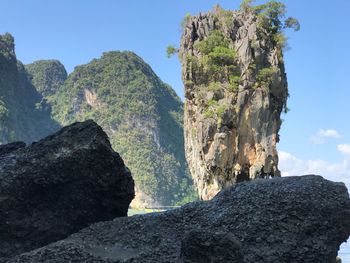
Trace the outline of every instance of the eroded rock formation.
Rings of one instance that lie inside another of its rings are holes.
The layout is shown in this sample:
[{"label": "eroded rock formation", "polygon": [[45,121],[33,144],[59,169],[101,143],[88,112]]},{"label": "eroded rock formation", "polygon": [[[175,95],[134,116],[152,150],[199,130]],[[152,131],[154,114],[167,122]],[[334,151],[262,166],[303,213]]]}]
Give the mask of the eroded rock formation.
[{"label": "eroded rock formation", "polygon": [[282,53],[282,35],[272,32],[262,24],[258,15],[252,12],[234,11],[227,11],[217,8],[212,12],[187,18],[182,37],[179,54],[182,65],[182,76],[185,87],[185,121],[184,119],[186,156],[201,199],[210,199],[221,189],[238,181],[253,179],[261,177],[269,177],[280,176],[276,146],[279,139],[278,134],[281,123],[280,115],[286,104],[288,93]]},{"label": "eroded rock formation", "polygon": [[60,126],[55,121],[51,119],[51,107],[43,97],[38,93],[33,85],[23,64],[16,58],[14,38],[8,33],[0,36],[0,144],[4,144],[15,141],[24,141],[28,143],[38,140],[58,130]]},{"label": "eroded rock formation", "polygon": [[328,181],[319,176],[309,176],[275,178],[268,180],[259,179],[249,182],[243,182],[220,192],[212,201],[199,201],[188,204],[178,209],[164,212],[120,218],[107,222],[101,222],[88,227],[64,240],[25,254],[20,255],[8,261],[9,263],[20,262],[50,262],[54,263],[73,262],[104,262],[108,263],[131,262],[136,263],[177,262],[228,262],[251,263],[261,262],[268,263],[284,262],[303,263],[312,263],[317,262],[334,263],[339,247],[350,235],[350,200],[345,184]]},{"label": "eroded rock formation", "polygon": [[121,216],[126,216],[129,204],[134,196],[134,185],[130,172],[119,155],[112,150],[107,136],[99,126],[91,120],[80,123],[76,123],[62,129],[58,132],[26,147],[24,143],[16,143],[0,146],[0,262],[7,262],[6,258],[43,246],[61,239],[95,222],[112,219]]}]

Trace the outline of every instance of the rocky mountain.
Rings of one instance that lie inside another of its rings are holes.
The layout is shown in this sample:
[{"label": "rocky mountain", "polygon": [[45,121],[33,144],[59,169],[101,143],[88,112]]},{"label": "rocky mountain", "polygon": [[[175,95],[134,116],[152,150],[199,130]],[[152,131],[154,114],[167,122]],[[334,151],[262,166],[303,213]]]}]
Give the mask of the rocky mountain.
[{"label": "rocky mountain", "polygon": [[95,120],[107,133],[115,150],[119,152],[132,173],[136,186],[136,197],[132,204],[137,207],[142,206],[169,205],[194,199],[195,194],[192,188],[192,181],[189,175],[184,154],[183,119],[183,104],[171,87],[161,81],[149,66],[142,59],[132,52],[108,52],[103,54],[101,58],[92,60],[90,63],[76,67],[62,86],[62,82],[65,78],[65,70],[58,61],[40,61],[26,66],[37,89],[42,93],[52,106],[53,110],[53,117],[62,125],[66,125],[76,121],[91,119]]},{"label": "rocky mountain", "polygon": [[57,130],[59,126],[56,122],[51,119],[51,107],[36,90],[32,84],[22,63],[17,60],[15,53],[15,46],[13,37],[8,33],[4,35],[0,35],[0,145],[12,141],[21,140],[27,142],[31,142],[39,139]]},{"label": "rocky mountain", "polygon": [[298,27],[297,21],[290,18],[284,23],[278,18],[285,13],[284,4],[271,1],[264,5],[252,7],[248,3],[242,4],[241,10],[235,11],[224,10],[217,5],[212,12],[186,17],[179,54],[182,65],[182,77],[185,87],[185,110],[184,119],[186,157],[201,199],[210,199],[223,188],[236,182],[258,178],[280,176],[276,144],[279,140],[278,132],[281,125],[281,110],[287,110],[286,104],[288,95],[287,82],[282,52],[286,39],[283,33],[283,27]]},{"label": "rocky mountain", "polygon": [[58,90],[64,83],[67,78],[67,73],[65,67],[57,60],[39,60],[25,66],[25,67],[30,77],[32,83],[35,87],[39,93],[46,97],[55,94]]}]

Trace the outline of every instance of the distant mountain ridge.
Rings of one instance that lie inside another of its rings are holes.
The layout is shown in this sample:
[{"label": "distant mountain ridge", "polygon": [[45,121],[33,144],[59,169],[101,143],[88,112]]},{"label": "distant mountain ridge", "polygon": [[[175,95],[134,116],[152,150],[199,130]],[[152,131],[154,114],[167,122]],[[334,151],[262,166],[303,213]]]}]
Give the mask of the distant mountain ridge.
[{"label": "distant mountain ridge", "polygon": [[51,107],[42,96],[35,88],[31,82],[26,70],[21,62],[16,59],[14,39],[9,33],[0,36],[0,144],[8,143],[12,141],[21,140],[28,143],[39,139],[55,131],[59,128],[59,124],[51,119]]},{"label": "distant mountain ridge", "polygon": [[53,118],[62,125],[66,125],[76,121],[82,121],[88,119],[94,119],[109,135],[113,148],[120,153],[126,164],[130,168],[136,184],[136,197],[131,205],[138,207],[144,207],[158,205],[174,205],[194,198],[195,194],[192,188],[192,181],[189,176],[184,154],[183,125],[183,104],[172,88],[161,81],[148,64],[135,54],[131,52],[112,51],[104,53],[100,59],[93,59],[90,63],[76,67],[72,73],[67,77],[63,64],[56,60],[41,60],[25,66],[35,87],[51,105]]}]

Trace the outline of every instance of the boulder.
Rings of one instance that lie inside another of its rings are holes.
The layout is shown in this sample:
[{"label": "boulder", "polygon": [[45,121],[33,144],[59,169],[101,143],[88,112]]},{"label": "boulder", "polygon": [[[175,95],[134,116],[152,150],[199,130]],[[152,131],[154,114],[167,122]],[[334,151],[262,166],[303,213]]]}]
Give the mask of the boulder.
[{"label": "boulder", "polygon": [[26,147],[23,143],[13,143],[8,145],[0,146],[0,262],[8,257],[38,248],[66,237],[95,222],[112,219],[116,217],[126,216],[129,204],[134,196],[134,185],[130,172],[119,155],[112,150],[107,136],[102,129],[94,122],[90,120],[79,123],[75,123],[62,129],[56,133]]},{"label": "boulder", "polygon": [[[348,238],[350,233],[350,200],[345,184],[328,181],[319,176],[308,175],[298,177],[274,178],[269,180],[261,179],[239,183],[221,192],[211,201],[199,201],[188,204],[178,209],[157,213],[120,218],[107,222],[100,222],[82,230],[66,239],[18,256],[8,261],[9,263],[20,262],[49,262],[53,263],[74,262],[131,262],[136,263],[159,262],[219,262],[214,260],[209,261],[212,253],[224,260],[220,262],[271,263],[281,262],[306,263],[317,262],[334,263],[340,244]],[[241,261],[233,261],[236,257]]]},{"label": "boulder", "polygon": [[224,233],[202,230],[192,230],[185,234],[181,244],[181,262],[186,263],[223,263],[221,262],[230,263],[239,263],[243,262],[243,255],[241,249],[241,245],[231,233]]}]

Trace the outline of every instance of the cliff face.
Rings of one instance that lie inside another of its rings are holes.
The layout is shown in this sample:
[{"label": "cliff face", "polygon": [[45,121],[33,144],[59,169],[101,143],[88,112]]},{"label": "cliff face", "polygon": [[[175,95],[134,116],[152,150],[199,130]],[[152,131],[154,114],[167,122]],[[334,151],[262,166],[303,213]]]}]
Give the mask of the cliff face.
[{"label": "cliff face", "polygon": [[[74,71],[69,75],[63,86],[59,88],[57,92],[47,97],[53,108],[53,116],[61,125],[66,125],[76,121],[81,121],[92,118],[106,131],[111,141],[113,148],[120,153],[126,164],[130,169],[135,180],[136,196],[132,204],[135,207],[141,207],[159,205],[170,205],[194,195],[192,188],[192,181],[188,172],[184,152],[183,123],[183,104],[172,89],[160,80],[149,66],[139,57],[131,52],[106,52],[101,58],[92,60],[90,63],[76,67]],[[35,70],[33,74],[35,80]]]},{"label": "cliff face", "polygon": [[0,144],[8,143],[12,141],[21,140],[28,143],[41,138],[55,131],[59,127],[57,123],[51,119],[51,107],[36,90],[32,84],[22,63],[17,60],[15,52],[14,38],[8,33],[4,35],[0,35]]},{"label": "cliff face", "polygon": [[64,65],[62,65],[60,61],[56,60],[39,60],[41,61],[36,61],[32,63],[25,66],[31,81],[39,93],[45,96],[53,95],[64,83],[67,78],[67,73],[65,69]]},{"label": "cliff face", "polygon": [[280,117],[281,111],[285,108],[288,94],[286,76],[283,63],[281,34],[272,32],[264,24],[261,18],[253,12],[233,11],[225,11],[217,7],[213,12],[187,18],[182,37],[179,54],[182,65],[182,76],[185,87],[185,114],[184,119],[186,157],[200,197],[204,199],[210,199],[223,188],[236,182],[263,177],[269,177],[280,176],[276,147],[281,121]]}]

